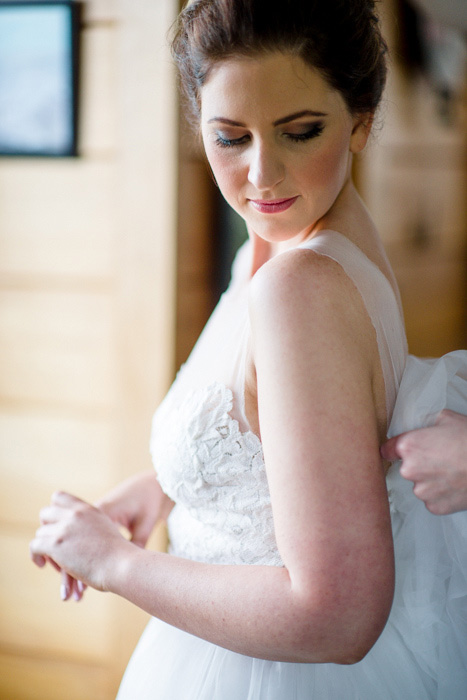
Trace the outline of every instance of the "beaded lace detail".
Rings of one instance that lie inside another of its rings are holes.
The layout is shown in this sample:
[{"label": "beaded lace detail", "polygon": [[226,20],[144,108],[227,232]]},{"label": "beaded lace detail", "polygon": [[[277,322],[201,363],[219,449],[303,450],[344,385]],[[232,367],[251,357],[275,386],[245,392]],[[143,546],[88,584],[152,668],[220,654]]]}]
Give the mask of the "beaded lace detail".
[{"label": "beaded lace detail", "polygon": [[179,404],[172,400],[154,419],[151,448],[161,487],[177,504],[169,517],[169,532],[172,554],[210,563],[282,565],[275,540],[273,518],[261,442],[252,431],[241,433],[238,422],[231,415],[233,400],[232,391],[218,381],[205,387],[191,391]]}]

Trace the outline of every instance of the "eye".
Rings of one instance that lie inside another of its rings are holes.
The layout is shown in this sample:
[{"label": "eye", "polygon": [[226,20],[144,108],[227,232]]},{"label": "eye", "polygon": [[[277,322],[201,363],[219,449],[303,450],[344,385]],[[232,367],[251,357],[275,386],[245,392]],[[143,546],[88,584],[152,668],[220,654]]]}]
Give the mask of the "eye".
[{"label": "eye", "polygon": [[318,122],[314,124],[304,132],[298,133],[289,133],[283,134],[289,139],[296,142],[301,142],[309,140],[318,136],[323,132],[324,128],[324,123]]},{"label": "eye", "polygon": [[216,145],[222,148],[228,148],[242,145],[248,141],[248,135],[244,135],[238,138],[232,139],[228,138],[220,132],[216,132],[216,137],[215,141]]}]

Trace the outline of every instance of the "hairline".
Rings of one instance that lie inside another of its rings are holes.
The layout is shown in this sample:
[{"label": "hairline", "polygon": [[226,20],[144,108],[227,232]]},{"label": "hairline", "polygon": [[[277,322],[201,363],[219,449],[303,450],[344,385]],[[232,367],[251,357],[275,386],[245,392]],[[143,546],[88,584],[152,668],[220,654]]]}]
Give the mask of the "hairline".
[{"label": "hairline", "polygon": [[217,57],[213,56],[206,59],[207,68],[203,75],[203,78],[197,88],[196,101],[199,119],[201,112],[201,91],[208,81],[211,73],[218,65],[234,60],[240,60],[259,59],[269,54],[280,54],[301,59],[306,66],[318,72],[321,77],[328,85],[332,89],[339,93],[344,101],[347,109],[353,117],[371,110],[352,110],[346,97],[342,90],[333,85],[326,70],[306,59],[303,51],[306,40],[300,39],[294,47],[283,42],[281,46],[280,42],[273,46],[266,44],[247,47],[238,47],[229,51],[228,50]]}]

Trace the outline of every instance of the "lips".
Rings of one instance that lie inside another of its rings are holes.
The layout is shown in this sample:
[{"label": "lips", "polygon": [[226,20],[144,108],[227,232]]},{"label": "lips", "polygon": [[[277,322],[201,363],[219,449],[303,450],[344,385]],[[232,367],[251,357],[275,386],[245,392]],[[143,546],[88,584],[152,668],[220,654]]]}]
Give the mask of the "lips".
[{"label": "lips", "polygon": [[258,211],[262,213],[272,214],[279,213],[283,212],[290,208],[294,203],[297,200],[298,196],[290,198],[286,198],[271,200],[256,200],[250,199],[249,201],[254,208]]}]

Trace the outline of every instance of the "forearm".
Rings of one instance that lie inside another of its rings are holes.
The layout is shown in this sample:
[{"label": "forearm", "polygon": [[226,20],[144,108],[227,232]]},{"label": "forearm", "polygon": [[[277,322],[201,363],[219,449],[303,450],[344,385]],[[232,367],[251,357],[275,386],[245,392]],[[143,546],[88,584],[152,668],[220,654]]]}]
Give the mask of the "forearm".
[{"label": "forearm", "polygon": [[147,540],[154,526],[160,521],[165,521],[174,505],[170,498],[162,491],[153,468],[139,473],[125,480],[103,496],[95,505],[113,520],[126,528],[132,536],[132,541],[141,546],[145,546]]},{"label": "forearm", "polygon": [[315,601],[295,590],[286,568],[262,566],[225,566],[197,563],[164,554],[134,550],[119,560],[107,587],[159,619],[218,645],[248,656],[274,660],[315,663],[325,662],[352,663],[361,659],[380,635],[382,624],[376,629],[364,622],[368,610],[342,605],[342,601],[334,600],[332,586],[326,594],[317,595]]},{"label": "forearm", "polygon": [[[312,527],[306,537],[297,535],[292,551],[283,554],[284,567],[235,565],[231,566],[204,564],[145,550],[124,538],[115,524],[102,511],[67,493],[55,492],[49,506],[41,510],[41,525],[29,547],[33,561],[41,567],[50,559],[71,577],[97,589],[114,592],[161,620],[218,645],[249,656],[282,661],[352,663],[362,659],[381,633],[390,610],[393,586],[392,546],[389,533],[382,523],[363,539],[358,526],[338,527],[338,533]],[[307,564],[303,566],[303,554],[298,557],[298,564],[287,566],[287,560],[308,549]],[[364,521],[366,509],[360,513],[357,507],[356,522]]]}]

